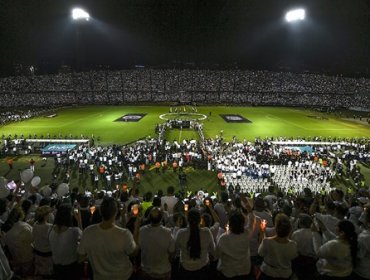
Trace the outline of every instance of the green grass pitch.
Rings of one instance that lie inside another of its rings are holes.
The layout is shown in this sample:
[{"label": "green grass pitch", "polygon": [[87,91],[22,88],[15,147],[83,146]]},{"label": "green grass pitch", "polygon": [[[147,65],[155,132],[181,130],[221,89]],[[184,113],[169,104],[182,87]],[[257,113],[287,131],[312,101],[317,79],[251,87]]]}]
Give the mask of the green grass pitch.
[{"label": "green grass pitch", "polygon": [[[202,113],[209,118],[203,121],[205,138],[214,137],[222,130],[224,138],[228,141],[234,136],[241,140],[245,139],[252,140],[256,137],[277,136],[296,137],[319,136],[344,137],[370,137],[370,126],[344,120],[333,114],[326,114],[304,109],[294,108],[264,107],[244,107],[210,106],[208,107],[198,107],[198,113]],[[17,134],[19,137],[22,133],[26,136],[36,133],[39,137],[48,133],[52,136],[62,134],[63,136],[72,134],[75,138],[80,138],[81,134],[88,137],[92,135],[101,139],[97,144],[107,145],[112,143],[121,144],[129,143],[141,138],[149,136],[155,137],[155,124],[165,122],[159,118],[160,114],[169,113],[169,106],[88,106],[74,108],[58,109],[56,118],[39,117],[21,122],[9,124],[0,128],[0,135]],[[0,175],[6,176],[11,179],[19,179],[19,172],[28,166],[28,162],[32,156],[36,161],[36,170],[35,175],[42,177],[42,185],[51,183],[54,165],[52,159],[48,159],[45,163],[39,155],[15,157],[14,169],[10,171],[6,163],[6,159],[0,159]],[[178,174],[171,171],[158,175],[152,170],[147,170],[142,178],[140,189],[141,193],[151,190],[155,192],[159,189],[166,190],[168,185],[174,185],[178,191]],[[204,170],[195,170],[191,168],[186,170],[188,181],[188,190],[206,189],[213,192],[218,190],[216,173]],[[197,133],[191,129],[174,129],[166,131],[165,138],[171,140],[198,139]],[[86,189],[92,190],[89,176],[81,176],[75,171],[71,176],[71,187],[78,186],[81,190]],[[251,121],[251,123],[228,123],[218,114],[238,114]],[[115,120],[126,114],[143,113],[148,114],[138,122],[124,122]],[[366,168],[361,168],[369,185],[370,179],[370,170]],[[338,180],[337,185],[353,185],[352,181]],[[58,181],[62,182],[64,175],[62,171],[58,176]],[[128,182],[130,187],[132,182]]]},{"label": "green grass pitch", "polygon": [[[252,140],[256,137],[276,136],[297,137],[317,136],[346,137],[370,137],[370,126],[344,120],[333,114],[326,114],[304,109],[272,107],[245,107],[223,106],[211,106],[209,107],[198,107],[198,113],[206,114],[209,118],[203,121],[205,138],[215,137],[222,129],[224,138],[228,141],[235,135],[239,140],[245,139]],[[15,134],[19,135],[23,133],[26,137],[30,134],[45,135],[72,135],[79,139],[82,133],[86,137],[96,136],[101,138],[99,144],[107,145],[115,143],[120,144],[130,143],[140,138],[155,136],[155,124],[165,122],[159,118],[160,114],[169,113],[169,106],[88,106],[84,107],[59,109],[55,118],[38,117],[21,122],[9,124],[0,128],[0,134]],[[168,131],[165,137],[170,140],[180,140],[198,137],[196,133],[190,129]],[[129,113],[147,113],[145,117],[138,122],[119,122],[114,120]],[[252,122],[250,123],[228,123],[218,114],[239,114]]]}]

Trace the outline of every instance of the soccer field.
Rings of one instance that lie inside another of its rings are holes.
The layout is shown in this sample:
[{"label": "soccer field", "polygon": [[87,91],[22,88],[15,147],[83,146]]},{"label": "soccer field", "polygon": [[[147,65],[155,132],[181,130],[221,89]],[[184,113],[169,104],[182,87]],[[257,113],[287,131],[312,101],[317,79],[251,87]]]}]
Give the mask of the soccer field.
[{"label": "soccer field", "polygon": [[[245,107],[223,106],[198,107],[198,112],[207,116],[203,123],[205,138],[214,137],[222,130],[224,138],[229,141],[234,135],[240,140],[245,139],[252,140],[256,137],[276,136],[295,137],[321,136],[328,137],[370,137],[370,126],[341,119],[334,114],[327,114],[305,109],[273,107]],[[53,118],[39,117],[21,122],[9,124],[0,128],[0,133],[6,136],[10,134],[18,136],[22,134],[27,138],[29,134],[46,137],[49,132],[51,137],[60,135],[64,137],[71,134],[75,138],[80,138],[81,134],[90,138],[93,134],[96,140],[99,136],[99,144],[107,145],[115,143],[120,144],[130,143],[138,139],[150,136],[154,137],[156,124],[165,122],[158,116],[169,112],[169,106],[87,106],[61,109],[56,112],[57,116]],[[193,138],[197,136],[195,132],[190,129],[182,130],[177,129],[166,133],[166,137],[170,140],[179,140]],[[238,115],[250,121],[242,123],[227,122],[219,115]],[[127,121],[115,121],[127,114],[145,114],[141,120],[135,122]]]}]

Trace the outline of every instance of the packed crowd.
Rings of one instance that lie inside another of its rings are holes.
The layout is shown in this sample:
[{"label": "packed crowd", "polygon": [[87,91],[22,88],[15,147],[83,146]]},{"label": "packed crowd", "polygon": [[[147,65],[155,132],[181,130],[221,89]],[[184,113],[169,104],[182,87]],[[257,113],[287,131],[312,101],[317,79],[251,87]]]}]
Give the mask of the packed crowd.
[{"label": "packed crowd", "polygon": [[221,71],[199,70],[142,70],[102,71],[93,71],[85,73],[74,73],[38,76],[27,76],[11,77],[0,79],[1,106],[26,106],[84,104],[116,104],[154,102],[175,102],[179,100],[200,103],[214,103],[270,105],[325,107],[348,107],[368,108],[370,104],[368,89],[370,85],[369,79],[358,78],[333,77],[321,75],[277,72],[229,70]]},{"label": "packed crowd", "polygon": [[25,108],[20,108],[11,110],[7,110],[2,112],[0,110],[0,125],[4,125],[11,122],[16,122],[25,120],[36,116],[47,115],[47,113],[51,113],[53,109],[49,107],[47,108],[41,108],[37,107],[39,108],[31,108],[33,109]]},{"label": "packed crowd", "polygon": [[[367,163],[369,157],[360,158],[360,154],[369,155],[370,147],[368,139],[353,139],[330,145],[326,142],[312,147],[312,151],[288,149],[281,144],[272,145],[273,141],[285,142],[289,139],[256,139],[255,143],[233,141],[228,143],[219,138],[205,140],[204,146],[191,140],[180,143],[147,139],[131,145],[106,147],[87,147],[83,145],[55,157],[55,177],[50,186],[39,188],[40,178],[34,175],[35,161],[30,162],[30,168],[21,173],[22,182],[9,182],[0,177],[0,195],[1,257],[0,279],[10,279],[15,275],[20,278],[93,279],[354,279],[370,279],[370,234],[369,191],[365,187],[363,178],[359,178],[357,187],[346,192],[330,185],[331,176],[345,172],[351,176],[358,174],[357,162]],[[220,192],[208,193],[205,189],[194,193],[187,192],[186,183],[181,181],[182,168],[198,160],[208,162],[208,169],[216,171],[220,186]],[[150,192],[140,195],[140,178],[151,165],[158,172],[179,172],[179,187],[168,187],[166,195],[160,190],[154,195]],[[94,192],[82,191],[81,186],[69,187],[70,173],[75,169],[80,176],[90,176]],[[132,188],[128,190],[127,180],[133,180]],[[62,184],[57,174],[64,174]]]},{"label": "packed crowd", "polygon": [[212,197],[202,191],[183,198],[171,185],[164,196],[161,190],[155,195],[149,192],[141,196],[135,186],[130,190],[124,189],[113,192],[81,193],[76,189],[60,197],[41,195],[32,185],[24,195],[18,191],[22,188],[19,182],[13,191],[1,192],[0,205],[2,244],[0,248],[1,268],[1,279],[11,279],[14,275],[23,279],[149,279],[370,279],[369,263],[370,259],[370,214],[368,190],[360,189],[350,196],[345,196],[342,191],[336,190],[322,196],[313,195],[308,188],[300,195],[286,196],[271,186],[267,194],[251,198],[244,194],[229,194],[222,192]]}]

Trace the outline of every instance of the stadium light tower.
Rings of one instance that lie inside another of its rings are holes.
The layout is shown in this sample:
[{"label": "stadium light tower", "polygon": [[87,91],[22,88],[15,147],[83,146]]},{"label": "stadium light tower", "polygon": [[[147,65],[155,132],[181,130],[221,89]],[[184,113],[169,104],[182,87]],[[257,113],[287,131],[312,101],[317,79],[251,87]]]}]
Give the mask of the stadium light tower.
[{"label": "stadium light tower", "polygon": [[72,19],[75,20],[84,20],[89,21],[90,17],[89,13],[88,13],[84,10],[80,8],[73,8],[72,11]]},{"label": "stadium light tower", "polygon": [[290,22],[294,22],[303,21],[305,19],[306,13],[304,9],[294,9],[289,11],[288,11],[285,16],[285,20],[290,23]]}]

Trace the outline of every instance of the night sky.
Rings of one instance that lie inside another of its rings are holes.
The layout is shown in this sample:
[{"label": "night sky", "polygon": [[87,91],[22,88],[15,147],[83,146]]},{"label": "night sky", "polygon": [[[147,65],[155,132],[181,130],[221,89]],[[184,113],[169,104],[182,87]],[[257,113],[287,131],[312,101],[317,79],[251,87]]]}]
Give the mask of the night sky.
[{"label": "night sky", "polygon": [[[38,73],[56,72],[62,64],[69,65],[78,70],[85,70],[101,66],[116,69],[131,68],[135,65],[163,67],[197,67],[202,68],[221,67],[238,67],[244,69],[262,69],[271,70],[323,72],[335,74],[370,76],[369,70],[370,58],[370,0],[313,0],[309,1],[267,0],[98,0],[83,1],[48,0],[0,0],[0,75],[14,74],[14,64],[35,65]],[[290,25],[284,22],[284,11],[297,7],[306,8],[307,20],[295,25]],[[71,8],[76,6],[85,8],[93,18],[88,22],[73,22],[70,14]]]}]

